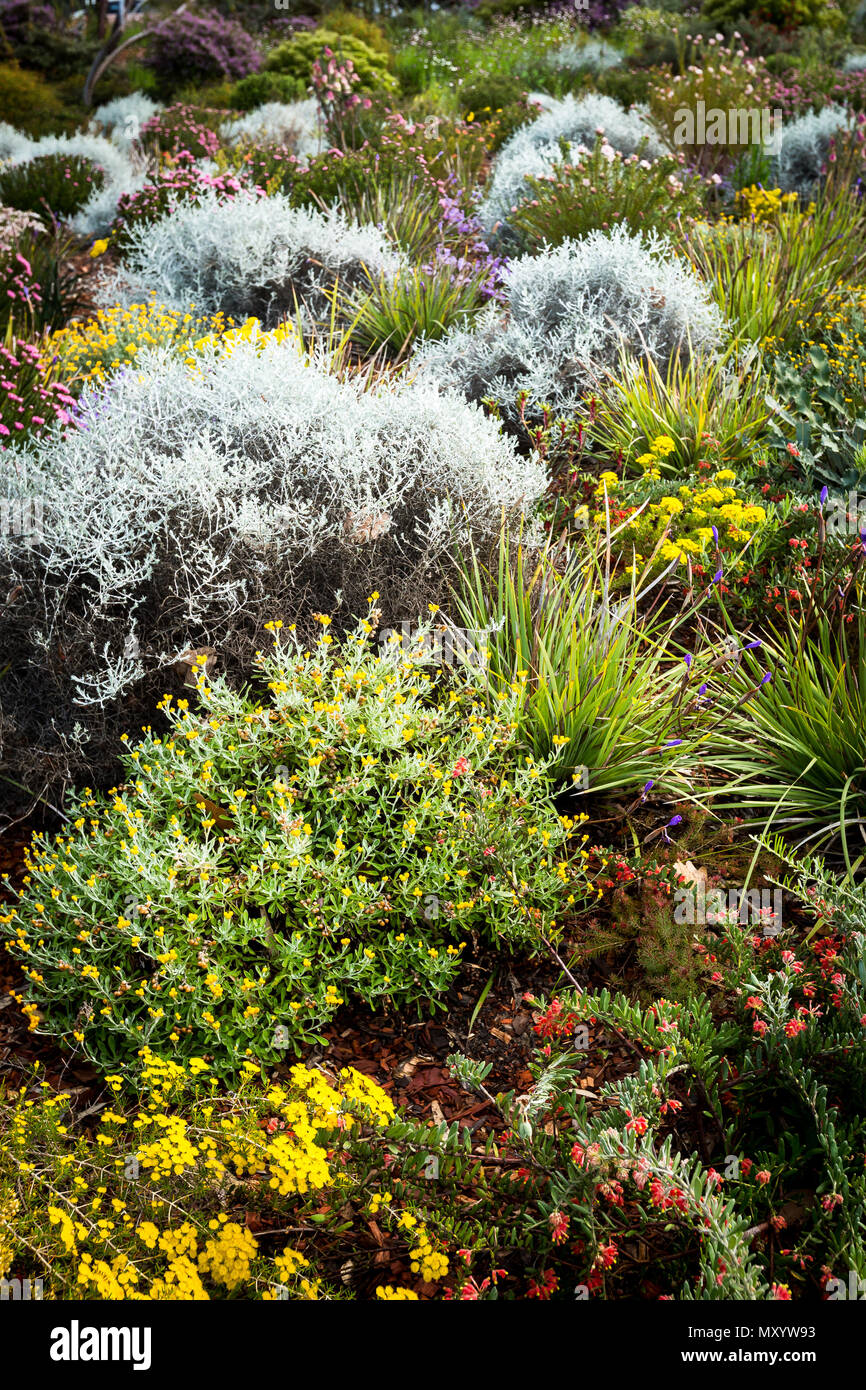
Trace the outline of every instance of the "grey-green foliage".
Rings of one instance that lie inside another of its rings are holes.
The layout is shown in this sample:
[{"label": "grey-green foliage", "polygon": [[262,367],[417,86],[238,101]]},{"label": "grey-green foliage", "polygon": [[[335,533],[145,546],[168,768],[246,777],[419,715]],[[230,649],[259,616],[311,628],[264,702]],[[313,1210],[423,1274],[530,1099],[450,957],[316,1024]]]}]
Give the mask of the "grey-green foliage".
[{"label": "grey-green foliage", "polygon": [[298,308],[312,321],[328,317],[331,305],[329,295],[336,282],[346,294],[369,283],[367,271],[374,278],[395,275],[403,263],[376,227],[355,227],[335,208],[326,213],[307,208],[294,208],[283,193],[266,199],[246,190],[227,202],[211,190],[196,201],[181,203],[168,217],[130,227],[122,276],[109,282],[101,293],[105,303],[139,303],[153,296],[168,307],[185,311],[194,306],[199,313],[222,312],[234,318],[257,317],[270,328]]},{"label": "grey-green foliage", "polygon": [[360,380],[342,381],[299,355],[291,343],[240,343],[227,358],[214,349],[193,367],[162,352],[144,355],[105,389],[87,388],[78,424],[6,453],[7,493],[13,503],[41,498],[41,535],[0,535],[4,591],[16,597],[0,609],[0,648],[6,669],[0,684],[0,773],[39,792],[38,777],[54,786],[72,776],[94,781],[111,769],[121,728],[137,729],[153,708],[129,700],[162,694],[166,669],[192,641],[215,647],[225,668],[243,676],[263,638],[262,623],[277,616],[303,623],[315,609],[351,616],[367,611],[366,595],[378,588],[387,621],[416,617],[430,599],[444,600],[449,556],[461,537],[487,549],[499,533],[503,512],[530,516],[546,485],[544,468],[520,455],[483,412],[427,383],[392,382],[367,391]]},{"label": "grey-green foliage", "polygon": [[621,350],[650,357],[663,369],[677,351],[711,352],[723,339],[724,323],[703,282],[658,235],[632,236],[619,226],[610,232],[594,231],[580,241],[568,241],[535,257],[525,256],[512,261],[506,273],[505,305],[490,305],[469,328],[454,329],[438,342],[425,343],[418,351],[426,370],[448,385],[459,389],[472,401],[494,400],[506,421],[516,422],[518,392],[528,393],[530,419],[540,403],[548,403],[557,414],[568,415],[618,364]]},{"label": "grey-green foliage", "polygon": [[828,105],[817,114],[810,112],[783,126],[778,153],[774,156],[772,174],[775,185],[785,192],[797,192],[803,200],[811,197],[815,192],[830,150],[830,142],[849,125],[851,118],[846,108],[838,105]]}]

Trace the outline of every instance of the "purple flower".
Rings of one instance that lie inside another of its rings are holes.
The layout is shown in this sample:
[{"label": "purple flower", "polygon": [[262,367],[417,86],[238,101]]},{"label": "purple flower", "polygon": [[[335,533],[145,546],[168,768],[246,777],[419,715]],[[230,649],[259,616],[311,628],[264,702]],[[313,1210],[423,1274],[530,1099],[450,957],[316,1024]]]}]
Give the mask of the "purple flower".
[{"label": "purple flower", "polygon": [[686,653],[684,657],[686,667],[690,669],[692,664],[692,658],[691,654]]},{"label": "purple flower", "polygon": [[771,672],[766,672],[763,676],[760,682],[760,686],[764,685],[771,680],[772,677]]},{"label": "purple flower", "polygon": [[682,739],[667,740],[664,746],[679,746],[683,743]]},{"label": "purple flower", "polygon": [[827,499],[828,495],[828,487],[825,485],[822,489],[820,496],[820,505],[823,506]]},{"label": "purple flower", "polygon": [[712,528],[712,533],[715,544],[718,546],[719,540],[717,527],[713,526]]},{"label": "purple flower", "polygon": [[682,822],[682,815],[676,815],[672,818],[667,822],[668,828],[678,825]]},{"label": "purple flower", "polygon": [[759,639],[756,639],[749,643],[745,646],[744,650],[751,650],[761,646],[763,642]]}]

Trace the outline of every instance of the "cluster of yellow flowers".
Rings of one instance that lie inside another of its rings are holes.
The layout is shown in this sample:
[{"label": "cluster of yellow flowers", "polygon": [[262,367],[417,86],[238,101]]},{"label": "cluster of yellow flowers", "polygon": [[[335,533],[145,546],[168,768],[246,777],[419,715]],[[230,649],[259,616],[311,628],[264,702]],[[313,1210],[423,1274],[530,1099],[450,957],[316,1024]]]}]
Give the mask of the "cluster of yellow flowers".
[{"label": "cluster of yellow flowers", "polygon": [[[321,1287],[305,1254],[288,1247],[271,1259],[263,1255],[253,1232],[223,1211],[211,1216],[200,1211],[202,1195],[223,1186],[232,1168],[253,1175],[256,1192],[267,1192],[257,1178],[271,1174],[270,1187],[282,1194],[302,1194],[346,1180],[340,1164],[332,1174],[324,1130],[340,1133],[388,1124],[395,1112],[390,1098],[372,1080],[347,1067],[332,1084],[323,1073],[300,1064],[291,1067],[287,1085],[250,1088],[260,1069],[249,1063],[239,1091],[219,1099],[206,1062],[196,1058],[184,1066],[143,1050],[138,1113],[123,1115],[110,1107],[102,1113],[95,1139],[71,1134],[62,1121],[70,1096],[51,1093],[46,1082],[38,1099],[12,1094],[1,1118],[5,1137],[0,1143],[0,1275],[10,1266],[26,1227],[28,1248],[36,1248],[33,1234],[65,1295],[116,1300],[209,1300],[217,1289],[274,1298],[318,1299]],[[415,1218],[403,1212],[402,1225],[417,1243],[412,1265],[427,1278],[442,1278],[448,1259],[437,1254]],[[7,1194],[6,1178],[28,1178],[28,1210],[15,1222],[20,1202]],[[106,1154],[125,1127],[139,1135],[112,1159]],[[116,1096],[123,1087],[122,1077],[113,1074],[105,1080]],[[41,1207],[38,1194],[44,1177],[49,1203]],[[55,1144],[48,1162],[44,1145],[50,1133]],[[138,1181],[138,1166],[148,1169],[148,1183]],[[170,1101],[177,1107],[171,1115],[160,1108]],[[200,1212],[189,1213],[190,1198]]]},{"label": "cluster of yellow flowers", "polygon": [[796,193],[782,193],[780,189],[766,189],[758,185],[751,185],[738,191],[735,196],[738,213],[759,222],[771,222],[783,213],[796,211],[798,198]]},{"label": "cluster of yellow flowers", "polygon": [[103,310],[87,322],[73,322],[52,334],[47,343],[48,354],[58,359],[61,370],[67,379],[82,382],[102,382],[109,376],[133,362],[142,351],[151,348],[167,348],[179,353],[193,349],[198,342],[211,341],[233,327],[233,321],[220,314],[197,317],[171,310],[153,300],[125,308],[116,306]]},{"label": "cluster of yellow flowers", "polygon": [[[661,536],[669,532],[659,545],[656,558],[666,563],[673,561],[686,562],[688,558],[705,556],[717,546],[726,549],[745,545],[760,525],[766,521],[766,511],[762,506],[741,500],[732,485],[737,477],[731,469],[721,469],[714,474],[711,482],[694,487],[682,484],[675,495],[668,495],[633,515],[625,524],[640,552],[634,558],[641,562],[654,550]],[[596,492],[614,491],[619,484],[616,475],[603,475]],[[592,518],[597,525],[604,524],[604,513],[598,510]]]},{"label": "cluster of yellow flowers", "polygon": [[101,311],[88,322],[73,322],[51,335],[47,342],[48,359],[55,359],[64,377],[72,383],[103,382],[108,377],[134,362],[144,350],[161,347],[183,357],[188,366],[195,367],[201,354],[211,351],[229,355],[239,343],[256,342],[260,344],[287,341],[297,342],[297,331],[293,324],[286,323],[268,333],[264,332],[258,319],[250,318],[240,325],[221,313],[197,316],[170,309],[152,300],[126,308],[117,306]]},{"label": "cluster of yellow flowers", "polygon": [[660,476],[660,462],[676,451],[676,443],[669,435],[660,435],[654,439],[650,446],[649,451],[639,456],[636,461],[644,470],[644,475],[648,478],[657,480]]}]

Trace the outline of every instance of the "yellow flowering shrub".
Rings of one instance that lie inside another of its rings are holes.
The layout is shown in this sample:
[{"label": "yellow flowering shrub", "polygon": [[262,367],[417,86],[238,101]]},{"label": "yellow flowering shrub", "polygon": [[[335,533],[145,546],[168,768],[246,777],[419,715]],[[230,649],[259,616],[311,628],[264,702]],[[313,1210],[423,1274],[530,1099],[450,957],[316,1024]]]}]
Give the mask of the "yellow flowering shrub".
[{"label": "yellow flowering shrub", "polygon": [[[556,811],[547,766],[523,751],[518,720],[524,688],[518,681],[492,706],[471,668],[454,668],[446,681],[429,661],[424,629],[413,644],[371,641],[375,625],[366,618],[341,647],[330,637],[328,616],[319,615],[323,636],[306,652],[273,622],[274,652],[259,659],[269,698],[261,703],[199,673],[199,704],[164,698],[168,734],[149,731],[124,757],[124,782],[106,797],[85,790],[65,832],[33,842],[21,899],[0,917],[9,952],[23,965],[27,988],[16,993],[32,1024],[105,1066],[134,1058],[143,1046],[180,1057],[212,1053],[216,1070],[232,1077],[247,1057],[275,1063],[303,1041],[316,1039],[350,994],[373,1006],[385,1001],[428,1008],[456,976],[470,932],[499,946],[538,947],[542,934],[557,934],[559,910],[590,897],[583,857],[567,848],[574,822]],[[198,1157],[173,1118],[154,1135],[144,1161],[156,1172],[192,1166]],[[284,1191],[301,1181],[280,1161],[271,1176]],[[312,1160],[304,1181],[313,1186],[322,1173]],[[370,1101],[356,1080],[358,1102]]]},{"label": "yellow flowering shrub", "polygon": [[798,197],[797,193],[782,193],[781,189],[766,189],[756,184],[739,189],[735,196],[737,211],[740,216],[753,219],[757,222],[773,221],[781,215],[797,210]]},{"label": "yellow flowering shrub", "polygon": [[133,363],[143,350],[161,348],[183,357],[193,367],[199,354],[211,348],[230,355],[237,343],[254,341],[262,344],[296,336],[291,324],[283,325],[269,333],[262,332],[258,319],[250,319],[239,326],[221,313],[198,316],[169,309],[152,299],[147,303],[124,308],[117,306],[100,311],[95,318],[85,322],[73,322],[51,335],[47,342],[48,356],[56,358],[60,372],[71,385],[98,384]]},{"label": "yellow flowering shrub", "polygon": [[[334,1076],[297,1063],[284,1082],[268,1084],[251,1064],[236,1091],[222,1094],[208,1064],[198,1057],[183,1065],[143,1050],[136,1076],[138,1100],[134,1108],[104,1108],[91,1137],[74,1127],[71,1097],[40,1083],[0,1101],[0,1273],[37,1259],[47,1298],[195,1301],[236,1297],[255,1299],[345,1297],[344,1289],[329,1287],[317,1272],[316,1238],[324,1235],[322,1198],[335,1191],[334,1210],[344,1222],[348,1202],[355,1202],[361,1231],[365,1229],[364,1162],[372,1141],[386,1143],[396,1111],[389,1097],[373,1080],[347,1067]],[[394,1249],[403,1253],[407,1274],[430,1284],[443,1279],[449,1261],[428,1231],[410,1212],[396,1212]],[[263,1247],[246,1215],[261,1211],[261,1226],[304,1228],[303,1246]],[[106,1081],[119,1104],[124,1078],[114,1073]],[[411,1291],[398,1289],[394,1297],[415,1297]],[[237,1210],[223,1208],[230,1197]]]},{"label": "yellow flowering shrub", "polygon": [[[638,563],[651,561],[660,567],[673,561],[685,564],[688,559],[716,568],[716,559],[724,554],[726,565],[736,568],[746,565],[742,552],[756,532],[768,520],[765,507],[740,497],[734,485],[737,476],[729,468],[715,472],[710,483],[684,484],[642,508],[619,501],[615,519],[623,528],[618,541]],[[600,527],[605,525],[604,496],[610,485],[600,481],[596,489],[598,509],[593,514],[593,522]],[[656,477],[650,464],[647,469],[649,477]]]}]

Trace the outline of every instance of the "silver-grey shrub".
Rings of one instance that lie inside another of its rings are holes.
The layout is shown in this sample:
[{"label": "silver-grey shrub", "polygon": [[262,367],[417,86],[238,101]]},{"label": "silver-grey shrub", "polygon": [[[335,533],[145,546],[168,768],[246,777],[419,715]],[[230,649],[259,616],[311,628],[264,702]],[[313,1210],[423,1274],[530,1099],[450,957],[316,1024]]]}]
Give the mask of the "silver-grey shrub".
[{"label": "silver-grey shrub", "polygon": [[297,157],[305,161],[323,152],[327,145],[320,107],[315,97],[292,103],[269,102],[261,105],[245,115],[227,121],[220,128],[221,139],[226,143],[235,144],[242,140],[262,144],[276,144],[288,146]]},{"label": "silver-grey shrub", "polygon": [[773,161],[774,182],[785,192],[797,192],[802,199],[808,199],[815,192],[830,150],[830,142],[849,126],[852,118],[846,108],[839,105],[828,105],[816,114],[810,112],[783,126],[779,150]]},{"label": "silver-grey shrub", "polygon": [[567,416],[617,366],[622,351],[650,357],[662,367],[679,350],[712,351],[724,337],[724,322],[703,282],[656,233],[640,237],[617,227],[610,232],[596,231],[577,241],[568,241],[537,256],[525,256],[512,261],[505,275],[505,305],[489,305],[475,321],[474,329],[454,329],[438,342],[425,343],[419,350],[424,370],[473,401],[494,400],[507,424],[515,425],[517,393],[525,391],[529,397],[528,418],[536,416],[541,402]]},{"label": "silver-grey shrub", "polygon": [[335,208],[326,213],[306,208],[293,208],[282,193],[267,199],[247,190],[227,202],[210,190],[194,202],[184,202],[163,219],[131,228],[122,274],[103,285],[100,296],[104,304],[145,302],[151,295],[171,309],[222,312],[234,318],[256,317],[270,327],[300,307],[312,321],[329,315],[328,293],[337,281],[346,293],[368,283],[366,270],[374,277],[396,274],[403,263],[376,228],[354,226]]},{"label": "silver-grey shrub", "polygon": [[105,390],[86,390],[79,423],[4,454],[10,512],[23,499],[41,499],[41,527],[36,536],[0,536],[4,602],[0,607],[0,648],[5,669],[0,686],[0,775],[37,792],[81,777],[92,785],[113,775],[118,733],[147,722],[162,691],[175,688],[172,664],[191,643],[214,647],[227,673],[244,679],[270,619],[296,620],[302,633],[316,610],[335,613],[335,625],[367,610],[366,597],[378,589],[385,622],[416,618],[430,600],[446,601],[450,558],[463,538],[489,549],[505,515],[530,516],[546,485],[544,469],[521,455],[484,412],[428,383],[390,381],[367,390],[357,378],[341,381],[285,343],[240,343],[227,358],[211,351],[194,369],[159,352],[141,358]]},{"label": "silver-grey shrub", "polygon": [[620,66],[623,61],[623,52],[603,39],[589,39],[583,43],[569,42],[547,52],[547,59],[551,66],[558,70],[578,72],[584,70],[599,72]]},{"label": "silver-grey shrub", "polygon": [[89,125],[89,132],[108,135],[113,142],[123,147],[127,147],[137,141],[144,125],[162,109],[162,104],[155,101],[143,92],[136,91],[103,104],[94,110]]},{"label": "silver-grey shrub", "polygon": [[480,216],[485,227],[491,232],[498,224],[506,224],[510,211],[527,196],[527,178],[542,176],[551,172],[553,165],[563,159],[560,141],[565,140],[573,150],[580,146],[591,150],[599,132],[603,131],[609,144],[623,155],[630,155],[641,149],[648,159],[658,157],[663,151],[656,136],[644,120],[641,109],[627,110],[610,97],[592,93],[579,98],[569,95],[558,101],[549,101],[536,119],[518,129],[505,143],[497,156],[480,207]]}]

